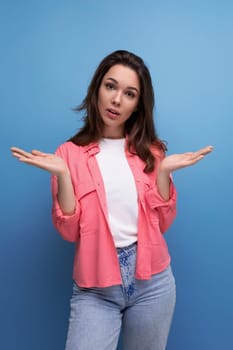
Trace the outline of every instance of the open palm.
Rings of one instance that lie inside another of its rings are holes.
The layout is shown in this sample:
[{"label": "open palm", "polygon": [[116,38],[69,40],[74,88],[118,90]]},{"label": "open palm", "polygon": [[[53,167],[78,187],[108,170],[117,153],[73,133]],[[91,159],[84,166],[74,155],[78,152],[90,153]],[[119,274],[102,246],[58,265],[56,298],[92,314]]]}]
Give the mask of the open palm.
[{"label": "open palm", "polygon": [[200,161],[202,159],[209,153],[213,150],[213,146],[207,146],[195,152],[188,152],[181,154],[176,154],[170,155],[166,157],[161,161],[160,166],[160,170],[170,172],[189,166],[193,165]]},{"label": "open palm", "polygon": [[12,147],[11,150],[13,156],[17,158],[22,162],[32,165],[47,171],[55,175],[60,175],[66,172],[67,172],[67,166],[64,160],[54,154],[46,153],[36,150],[32,150],[31,153],[16,147]]}]

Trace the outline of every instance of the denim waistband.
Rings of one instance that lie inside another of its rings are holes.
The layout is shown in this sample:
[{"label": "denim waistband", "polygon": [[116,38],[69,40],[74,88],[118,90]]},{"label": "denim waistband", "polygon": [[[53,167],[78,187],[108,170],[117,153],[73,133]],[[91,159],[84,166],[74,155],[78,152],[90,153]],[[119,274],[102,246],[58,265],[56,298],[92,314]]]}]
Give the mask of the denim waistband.
[{"label": "denim waistband", "polygon": [[127,246],[123,247],[117,247],[116,249],[118,254],[119,253],[122,251],[128,251],[136,248],[137,246],[137,242],[135,242]]}]

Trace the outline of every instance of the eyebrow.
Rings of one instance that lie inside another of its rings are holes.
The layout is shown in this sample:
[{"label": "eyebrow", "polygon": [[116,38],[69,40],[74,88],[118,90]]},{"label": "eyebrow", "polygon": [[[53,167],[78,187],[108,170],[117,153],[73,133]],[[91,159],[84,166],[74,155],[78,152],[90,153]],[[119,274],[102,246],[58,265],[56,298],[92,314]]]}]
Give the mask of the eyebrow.
[{"label": "eyebrow", "polygon": [[[139,93],[139,90],[135,87],[128,86],[127,89],[135,90],[135,91]],[[107,80],[110,80],[117,84],[118,84],[118,81],[115,79],[111,77],[108,77]]]}]

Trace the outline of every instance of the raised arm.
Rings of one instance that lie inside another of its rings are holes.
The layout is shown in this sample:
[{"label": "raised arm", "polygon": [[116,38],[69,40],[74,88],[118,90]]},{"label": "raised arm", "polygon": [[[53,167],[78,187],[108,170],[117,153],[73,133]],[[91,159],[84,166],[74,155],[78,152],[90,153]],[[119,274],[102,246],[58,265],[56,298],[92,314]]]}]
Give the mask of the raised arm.
[{"label": "raised arm", "polygon": [[196,164],[198,162],[202,159],[213,150],[213,146],[207,146],[195,152],[189,152],[181,154],[176,154],[165,157],[161,162],[158,169],[157,178],[157,185],[159,193],[163,197],[165,201],[169,200],[170,188],[170,177],[171,173],[179,169]]},{"label": "raised arm", "polygon": [[47,171],[53,175],[57,176],[58,191],[57,195],[59,204],[62,211],[65,215],[72,215],[75,211],[75,196],[71,179],[69,170],[64,160],[56,155],[52,154],[44,153],[38,150],[34,150],[30,153],[16,147],[11,148],[12,155],[20,161]]}]

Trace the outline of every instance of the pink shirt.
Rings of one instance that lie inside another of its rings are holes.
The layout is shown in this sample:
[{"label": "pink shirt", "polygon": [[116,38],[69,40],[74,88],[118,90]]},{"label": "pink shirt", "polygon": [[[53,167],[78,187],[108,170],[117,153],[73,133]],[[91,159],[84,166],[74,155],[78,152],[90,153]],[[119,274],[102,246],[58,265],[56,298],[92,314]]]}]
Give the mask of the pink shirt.
[{"label": "pink shirt", "polygon": [[[105,191],[102,178],[95,155],[100,151],[97,143],[93,143],[86,146],[78,146],[71,142],[66,142],[57,149],[56,154],[64,159],[69,167],[76,197],[76,209],[74,214],[70,216],[64,215],[61,210],[57,198],[57,183],[56,176],[52,176],[52,196],[53,200],[52,217],[55,227],[64,239],[76,243],[73,277],[77,284],[82,287],[104,287],[121,284],[121,277],[119,264],[115,246],[109,226]],[[125,150],[126,157],[134,177],[138,194],[138,241],[136,271],[135,278],[140,279],[150,279],[152,275],[162,271],[170,264],[170,257],[163,234],[170,226],[176,215],[176,190],[171,180],[170,187],[170,198],[167,202],[161,197],[156,186],[156,173],[159,162],[163,158],[163,154],[153,147],[152,151],[156,158],[156,166],[153,172],[147,174],[143,172],[144,162],[137,156]]]}]

